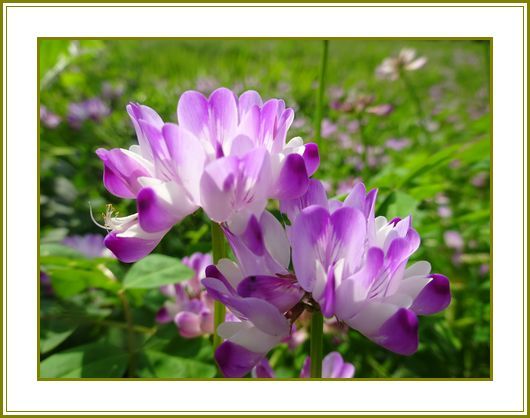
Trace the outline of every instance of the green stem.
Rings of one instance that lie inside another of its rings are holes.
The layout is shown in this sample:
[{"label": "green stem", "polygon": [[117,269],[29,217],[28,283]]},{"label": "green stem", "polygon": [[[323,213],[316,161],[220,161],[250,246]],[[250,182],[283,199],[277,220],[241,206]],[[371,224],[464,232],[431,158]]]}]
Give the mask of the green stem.
[{"label": "green stem", "polygon": [[[212,222],[211,226],[212,254],[214,264],[227,255],[226,248],[226,244],[224,234],[219,224]],[[216,300],[214,303],[214,336],[213,341],[214,349],[218,347],[222,342],[222,340],[217,333],[218,326],[225,320],[226,306]]]},{"label": "green stem", "polygon": [[426,123],[425,115],[423,109],[421,101],[412,82],[410,80],[405,72],[406,71],[401,71],[401,79],[403,80],[405,87],[415,106],[418,119],[419,119],[419,124],[423,131],[427,140],[431,143],[430,133],[427,128]]},{"label": "green stem", "polygon": [[320,72],[319,81],[319,86],[317,94],[317,99],[315,115],[314,123],[315,135],[315,141],[320,147],[321,133],[321,124],[323,116],[323,107],[325,88],[325,80],[327,67],[328,53],[328,47],[329,41],[324,39],[323,44],[323,49]]},{"label": "green stem", "polygon": [[363,167],[363,171],[366,172],[368,168],[368,142],[365,134],[364,127],[364,120],[361,114],[358,118],[359,128],[359,136],[361,140],[361,143],[363,147],[362,156]]},{"label": "green stem", "polygon": [[323,324],[324,322],[322,313],[319,311],[312,312],[310,328],[310,344],[311,374],[311,378],[321,378],[322,372],[323,346]]},{"label": "green stem", "polygon": [[134,325],[130,308],[124,289],[118,292],[118,295],[122,303],[123,308],[127,326],[127,343],[129,358],[128,377],[135,377],[136,360],[135,347]]}]

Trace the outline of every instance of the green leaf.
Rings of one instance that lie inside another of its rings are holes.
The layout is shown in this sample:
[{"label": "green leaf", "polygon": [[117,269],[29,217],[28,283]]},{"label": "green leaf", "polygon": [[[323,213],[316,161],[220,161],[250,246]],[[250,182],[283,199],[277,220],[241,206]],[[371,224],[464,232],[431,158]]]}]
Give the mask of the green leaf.
[{"label": "green leaf", "polygon": [[40,352],[44,354],[55,348],[68,338],[77,328],[77,324],[72,323],[71,321],[67,321],[60,319],[54,319],[52,320],[42,320],[40,326]]},{"label": "green leaf", "polygon": [[76,347],[53,355],[41,362],[40,367],[40,375],[44,378],[99,378],[103,377],[110,378],[122,377],[127,367],[128,356],[127,352],[115,346],[99,342],[89,344]]},{"label": "green leaf", "polygon": [[129,289],[138,289],[155,288],[167,284],[171,284],[190,279],[193,275],[193,271],[183,264],[177,259],[168,256],[157,254],[152,254],[139,261],[133,265],[126,275],[123,284],[124,288]]},{"label": "green leaf", "polygon": [[406,193],[398,191],[392,193],[390,198],[389,203],[385,212],[385,216],[390,219],[394,217],[400,217],[402,218],[406,216],[411,215],[415,216],[417,207],[419,203],[417,200]]},{"label": "green leaf", "polygon": [[216,372],[215,366],[192,359],[174,356],[157,351],[147,350],[142,353],[139,359],[139,364],[137,372],[140,377],[155,378],[211,378],[215,376]]},{"label": "green leaf", "polygon": [[45,266],[44,269],[51,279],[53,290],[59,297],[68,298],[77,294],[89,287],[99,288],[113,291],[117,291],[120,287],[118,283],[109,279],[104,273],[96,268],[88,270],[80,269],[82,268],[55,265],[53,266]]},{"label": "green leaf", "polygon": [[83,258],[83,255],[79,252],[71,248],[61,244],[53,243],[49,243],[40,245],[40,255],[41,259],[44,257],[56,257],[77,258]]}]

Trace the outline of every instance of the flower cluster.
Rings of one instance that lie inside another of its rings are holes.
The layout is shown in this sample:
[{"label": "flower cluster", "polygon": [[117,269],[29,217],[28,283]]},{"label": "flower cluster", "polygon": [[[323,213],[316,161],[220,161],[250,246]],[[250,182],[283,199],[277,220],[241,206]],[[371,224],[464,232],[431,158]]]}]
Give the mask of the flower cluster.
[{"label": "flower cluster", "polygon": [[264,102],[255,91],[246,91],[237,98],[229,89],[221,88],[214,91],[208,98],[195,91],[187,91],[181,96],[177,108],[178,124],[165,123],[152,108],[132,102],[127,109],[137,134],[139,144],[127,149],[98,150],[97,154],[104,163],[104,183],[108,191],[119,197],[137,200],[137,213],[126,217],[113,217],[111,212],[106,215],[105,226],[110,232],[105,243],[123,262],[134,262],[151,252],[174,224],[201,207],[214,222],[229,223],[236,231],[253,215],[259,215],[264,209],[269,198],[282,199],[301,196],[307,189],[309,178],[319,166],[318,147],[313,143],[304,144],[301,138],[294,138],[286,143],[287,131],[293,121],[294,113],[282,100],[272,99]]},{"label": "flower cluster", "polygon": [[203,335],[212,334],[214,330],[213,311],[213,301],[203,289],[199,281],[205,277],[205,268],[213,262],[210,254],[195,253],[190,256],[182,259],[182,263],[190,268],[194,271],[194,275],[188,280],[180,283],[162,286],[160,290],[168,298],[163,307],[158,310],[156,317],[156,321],[163,324],[164,323],[174,322],[178,329],[181,336],[185,338],[193,338]]},{"label": "flower cluster", "polygon": [[[172,299],[158,314],[159,321],[175,321],[184,337],[192,337],[213,331],[211,298],[225,305],[231,312],[215,331],[225,340],[215,350],[215,359],[224,377],[242,377],[258,366],[256,373],[264,375],[266,354],[275,346],[290,339],[295,331],[294,322],[305,312],[321,311],[326,318],[332,318],[358,331],[380,346],[402,355],[412,355],[418,348],[418,315],[430,315],[446,308],[451,300],[449,281],[444,275],[432,274],[429,262],[421,261],[408,266],[408,260],[420,245],[420,237],[413,227],[411,217],[388,219],[374,216],[377,190],[369,191],[357,181],[344,201],[328,199],[323,183],[309,177],[317,170],[320,161],[317,146],[297,138],[285,141],[295,113],[277,98],[265,101],[254,91],[246,91],[238,97],[228,89],[219,88],[207,98],[198,92],[188,91],[181,96],[177,108],[178,124],[165,123],[154,110],[139,104],[130,104],[127,109],[140,143],[128,149],[97,150],[97,154],[104,163],[104,185],[115,196],[136,200],[137,214],[117,218],[110,210],[105,217],[105,226],[109,231],[104,244],[123,262],[134,262],[152,251],[172,226],[200,207],[212,221],[220,225],[235,257],[234,261],[225,258],[207,266],[203,255],[196,264],[188,259],[208,294],[201,293],[196,277],[191,282],[163,289]],[[325,366],[331,377],[352,377],[354,372],[353,366],[332,354]],[[276,199],[287,225],[280,222],[266,207],[269,199]]]},{"label": "flower cluster", "polygon": [[[286,229],[266,210],[259,219],[253,216],[241,234],[233,234],[228,227],[226,233],[238,263],[222,259],[217,266],[208,266],[203,283],[212,297],[226,305],[241,321],[226,322],[220,326],[218,332],[226,341],[217,349],[216,359],[225,376],[238,377],[245,375],[275,346],[289,334],[292,321],[305,309],[313,310],[317,306],[328,319],[334,317],[388,350],[404,355],[412,355],[418,348],[418,315],[430,315],[445,309],[450,301],[449,281],[445,276],[432,273],[429,262],[421,261],[407,267],[408,258],[419,248],[420,237],[412,227],[411,217],[388,219],[374,216],[376,189],[367,193],[362,182],[356,185],[344,202],[327,198],[322,183],[311,179],[308,190],[301,198],[281,200],[280,209],[290,220],[291,226]],[[288,271],[291,253],[294,272]]]}]

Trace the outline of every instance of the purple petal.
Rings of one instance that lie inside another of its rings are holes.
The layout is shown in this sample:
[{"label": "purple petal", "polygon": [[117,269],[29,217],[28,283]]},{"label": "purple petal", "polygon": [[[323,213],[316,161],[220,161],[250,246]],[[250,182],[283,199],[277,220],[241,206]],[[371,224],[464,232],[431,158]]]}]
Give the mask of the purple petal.
[{"label": "purple petal", "polygon": [[403,355],[411,355],[416,351],[418,343],[418,321],[416,315],[412,311],[405,308],[400,308],[393,304],[381,301],[368,300],[362,303],[362,307],[354,317],[342,319],[351,327],[357,330],[376,343],[390,350]]},{"label": "purple petal", "polygon": [[212,93],[208,99],[210,114],[210,124],[211,136],[217,140],[219,144],[223,144],[227,140],[233,139],[232,138],[238,123],[238,115],[236,99],[232,91],[225,88],[219,88]]},{"label": "purple petal", "polygon": [[326,208],[328,207],[327,195],[323,185],[320,181],[314,179],[310,179],[306,193],[295,199],[280,200],[280,210],[287,215],[289,219],[293,222],[300,212],[307,207],[313,205],[317,205]]},{"label": "purple petal", "polygon": [[138,194],[137,201],[138,218],[141,228],[148,232],[156,232],[168,229],[196,210],[197,206],[191,202],[187,196],[185,191],[181,186],[174,182],[153,184],[152,186],[143,188]]},{"label": "purple petal", "polygon": [[159,243],[167,231],[161,231],[159,235],[156,238],[152,237],[148,238],[138,237],[120,237],[121,233],[117,231],[114,231],[107,235],[104,241],[106,247],[121,261],[125,263],[131,263],[139,260],[147,255],[154,250],[154,249]]},{"label": "purple petal", "polygon": [[208,105],[208,101],[201,93],[194,91],[185,91],[180,97],[177,108],[177,115],[180,126],[203,140],[208,140],[207,135],[208,120],[209,116]]},{"label": "purple petal", "polygon": [[341,371],[344,364],[344,361],[340,353],[336,352],[332,352],[324,357],[322,364],[322,377],[335,378],[339,377],[338,375]]},{"label": "purple petal", "polygon": [[355,369],[352,363],[345,363],[340,353],[336,352],[332,352],[324,357],[322,365],[322,378],[352,378],[354,375]]},{"label": "purple petal", "polygon": [[238,105],[239,115],[242,116],[246,114],[250,109],[256,106],[261,107],[263,103],[261,97],[257,92],[252,90],[248,90],[241,94],[238,101]]},{"label": "purple petal", "polygon": [[237,295],[232,294],[227,286],[217,279],[207,278],[201,281],[211,297],[223,303],[237,316],[241,319],[250,321],[261,331],[272,336],[283,336],[289,334],[289,324],[287,320],[278,310],[274,305],[264,300],[253,297],[244,298]]},{"label": "purple petal", "polygon": [[161,307],[158,311],[155,318],[156,322],[163,324],[171,322],[173,319],[170,315],[168,309],[165,307]]},{"label": "purple petal", "polygon": [[304,158],[298,154],[293,153],[286,156],[275,187],[274,197],[278,199],[292,199],[300,197],[307,191],[308,185],[308,175],[305,164]]},{"label": "purple petal", "polygon": [[200,204],[200,180],[203,173],[206,160],[206,155],[203,147],[197,138],[193,136],[187,131],[174,124],[165,124],[162,129],[162,134],[166,143],[172,167],[180,182],[190,194],[196,203]]},{"label": "purple petal", "polygon": [[152,175],[150,171],[147,167],[148,163],[139,156],[129,151],[120,149],[105,150],[100,148],[95,152],[104,164],[104,170],[103,181],[105,186],[108,191],[118,197],[125,198],[135,198],[141,187],[138,181],[138,177],[148,177]]},{"label": "purple petal", "polygon": [[319,298],[319,303],[321,307],[322,313],[325,317],[329,318],[333,316],[335,312],[336,295],[335,292],[336,279],[335,278],[334,270],[332,267],[328,270],[326,282],[323,295]]},{"label": "purple petal", "polygon": [[320,161],[319,153],[317,144],[313,143],[307,143],[304,148],[303,159],[304,159],[307,172],[308,176],[312,176],[316,171],[319,167]]},{"label": "purple petal", "polygon": [[277,307],[280,312],[286,312],[300,301],[304,293],[295,280],[288,278],[282,278],[271,276],[250,276],[241,281],[237,289],[238,294],[243,297],[253,297],[265,300]]},{"label": "purple petal", "polygon": [[336,251],[336,259],[345,258],[345,267],[346,271],[355,271],[359,264],[363,253],[367,227],[366,226],[366,220],[362,212],[355,208],[345,206],[334,211],[331,217],[331,222],[333,229],[332,244]]},{"label": "purple petal", "polygon": [[180,335],[185,338],[195,338],[203,334],[201,327],[201,319],[199,315],[192,312],[184,311],[178,313],[175,318],[175,323],[179,329]]},{"label": "purple petal", "polygon": [[299,377],[302,378],[310,378],[311,376],[311,358],[308,356],[307,356],[304,361]]},{"label": "purple petal", "polygon": [[415,313],[410,310],[401,307],[397,312],[386,321],[376,334],[370,337],[375,342],[387,349],[401,355],[412,355],[417,351],[418,345],[418,320]]},{"label": "purple petal", "polygon": [[135,129],[140,147],[143,156],[147,158],[152,155],[152,153],[149,141],[139,122],[142,121],[158,129],[162,128],[163,121],[157,113],[157,112],[147,106],[142,105],[135,103],[130,103],[126,108]]},{"label": "purple petal", "polygon": [[215,359],[224,377],[233,378],[239,378],[244,376],[252,370],[263,357],[263,353],[255,353],[229,341],[225,341],[215,350]]},{"label": "purple petal", "polygon": [[229,219],[233,212],[234,176],[238,171],[238,160],[234,157],[224,157],[214,161],[206,166],[200,185],[202,207],[210,218],[217,222],[223,222]]},{"label": "purple petal", "polygon": [[445,276],[438,274],[429,275],[432,279],[421,291],[413,302],[411,308],[417,315],[430,315],[444,310],[450,303],[451,299],[451,295],[449,279]]},{"label": "purple petal", "polygon": [[263,358],[255,367],[253,371],[253,377],[258,378],[275,378],[275,374],[274,371],[270,365],[270,364],[266,358]]},{"label": "purple petal", "polygon": [[249,220],[246,228],[241,237],[246,246],[256,255],[261,256],[264,254],[265,250],[264,238],[263,236],[262,229],[256,217],[252,215]]},{"label": "purple petal", "polygon": [[296,219],[292,227],[291,233],[292,243],[292,261],[297,278],[302,288],[307,291],[312,291],[316,280],[316,260],[319,260],[322,242],[330,224],[330,216],[325,208],[318,206],[310,206],[302,211]]}]

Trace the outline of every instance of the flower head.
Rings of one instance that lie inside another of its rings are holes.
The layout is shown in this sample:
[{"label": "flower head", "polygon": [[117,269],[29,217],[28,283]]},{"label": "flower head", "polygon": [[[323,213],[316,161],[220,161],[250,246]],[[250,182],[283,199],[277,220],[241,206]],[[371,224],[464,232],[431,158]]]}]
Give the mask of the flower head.
[{"label": "flower head", "polygon": [[100,149],[96,152],[104,164],[104,184],[109,191],[119,197],[136,199],[138,213],[124,218],[117,218],[110,223],[108,245],[122,261],[135,261],[150,252],[174,224],[201,207],[214,222],[230,224],[245,223],[251,216],[260,217],[269,198],[281,199],[299,197],[306,191],[309,179],[319,165],[318,149],[315,144],[304,144],[301,138],[295,138],[286,143],[287,131],[293,120],[293,110],[285,107],[283,100],[273,99],[264,102],[256,91],[247,91],[237,97],[229,89],[219,88],[207,98],[197,91],[187,91],[181,96],[177,108],[178,124],[166,123],[152,108],[134,103],[128,105],[127,110],[136,131],[138,143],[129,149]]},{"label": "flower head", "polygon": [[179,330],[180,335],[185,338],[194,338],[201,335],[213,333],[213,300],[209,297],[200,284],[200,280],[205,277],[205,270],[212,260],[210,254],[205,254],[197,252],[190,256],[182,258],[182,263],[188,266],[194,271],[194,275],[188,280],[180,283],[162,286],[160,290],[168,299],[157,313],[156,318],[157,322],[162,323],[167,323],[173,321]]},{"label": "flower head", "polygon": [[50,111],[44,105],[40,105],[40,119],[42,123],[42,124],[48,128],[53,129],[57,127],[61,122],[62,120],[60,116]]},{"label": "flower head", "polygon": [[376,189],[367,193],[362,183],[356,184],[344,202],[326,199],[322,186],[313,180],[307,192],[302,198],[282,203],[281,208],[289,217],[292,223],[289,235],[292,247],[292,260],[295,274],[300,285],[318,303],[325,317],[336,317],[380,345],[399,354],[410,355],[416,351],[418,343],[418,324],[417,315],[429,315],[447,308],[451,298],[448,279],[444,276],[430,273],[430,264],[425,261],[418,262],[407,268],[408,259],[420,245],[419,234],[413,229],[411,217],[395,218],[389,221],[383,217],[375,218],[374,209]]},{"label": "flower head", "polygon": [[304,293],[293,276],[288,272],[289,260],[289,244],[283,228],[273,215],[265,210],[259,219],[251,217],[246,227],[236,234],[230,230],[225,231],[237,260],[237,264],[225,258],[206,269],[206,278],[202,282],[210,296],[226,305],[239,320],[222,323],[217,330],[218,334],[226,340],[216,349],[215,358],[223,374],[228,377],[241,377],[247,373],[275,346],[288,339],[292,331],[291,323],[288,318],[290,311],[303,297]]},{"label": "flower head", "polygon": [[382,78],[392,80],[397,80],[400,76],[401,71],[414,71],[423,67],[427,62],[427,57],[416,57],[416,50],[407,48],[401,50],[397,56],[395,57],[386,58],[376,69],[376,75]]}]

